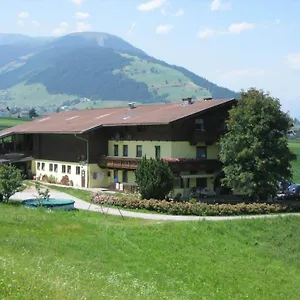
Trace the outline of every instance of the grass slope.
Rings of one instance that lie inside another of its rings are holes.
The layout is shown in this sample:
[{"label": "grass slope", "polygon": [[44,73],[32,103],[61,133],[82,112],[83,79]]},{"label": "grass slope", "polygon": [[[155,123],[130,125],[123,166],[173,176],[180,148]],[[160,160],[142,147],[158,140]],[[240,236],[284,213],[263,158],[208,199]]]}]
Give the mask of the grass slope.
[{"label": "grass slope", "polygon": [[125,219],[88,212],[48,212],[44,210],[33,210],[1,204],[0,215],[0,241],[1,245],[0,262],[0,291],[2,299],[130,299],[283,299],[299,299],[300,262],[298,256],[300,249],[300,232],[299,219],[294,217],[263,220],[220,222],[154,223],[149,221],[134,219]]},{"label": "grass slope", "polygon": [[122,56],[132,59],[131,64],[127,66],[121,70],[115,70],[115,72],[121,72],[130,78],[136,80],[134,81],[142,82],[148,85],[149,90],[153,93],[160,96],[169,95],[165,98],[172,102],[178,102],[181,98],[193,96],[197,99],[201,99],[204,97],[210,97],[211,93],[207,90],[194,84],[191,80],[182,73],[169,67],[163,66],[157,63],[150,62],[146,59],[143,59],[135,56],[131,56],[127,54],[122,54]]},{"label": "grass slope", "polygon": [[293,172],[294,174],[293,179],[295,183],[299,183],[300,185],[300,142],[294,141],[290,141],[289,144],[290,148],[297,156],[297,160],[293,161],[292,164]]},{"label": "grass slope", "polygon": [[[24,83],[20,83],[5,91],[6,95],[8,93],[11,98],[12,99],[8,101],[11,106],[15,105],[18,106],[24,106],[25,103],[28,106],[44,106],[61,105],[65,101],[74,99],[76,96],[57,94],[49,94],[46,89],[44,85],[40,84],[36,84],[26,85]],[[1,96],[1,90],[0,93]]]},{"label": "grass slope", "polygon": [[28,120],[13,118],[8,118],[0,117],[0,130],[4,130],[4,129],[8,128],[21,124],[28,122]]}]

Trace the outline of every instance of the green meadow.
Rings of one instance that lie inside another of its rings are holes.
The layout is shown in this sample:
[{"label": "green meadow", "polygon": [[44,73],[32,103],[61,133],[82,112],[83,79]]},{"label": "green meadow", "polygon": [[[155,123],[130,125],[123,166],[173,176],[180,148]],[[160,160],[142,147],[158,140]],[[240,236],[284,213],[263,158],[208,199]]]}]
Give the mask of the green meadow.
[{"label": "green meadow", "polygon": [[23,119],[4,117],[0,117],[0,130],[3,130],[7,128],[11,127],[28,122],[28,119]]},{"label": "green meadow", "polygon": [[45,299],[70,300],[81,299],[173,299],[265,299],[300,299],[300,262],[299,258],[300,246],[300,219],[296,217],[252,220],[181,222],[158,222],[109,216],[98,213],[79,211],[69,212],[26,209],[20,206],[1,204],[0,209],[0,299],[10,300]]}]

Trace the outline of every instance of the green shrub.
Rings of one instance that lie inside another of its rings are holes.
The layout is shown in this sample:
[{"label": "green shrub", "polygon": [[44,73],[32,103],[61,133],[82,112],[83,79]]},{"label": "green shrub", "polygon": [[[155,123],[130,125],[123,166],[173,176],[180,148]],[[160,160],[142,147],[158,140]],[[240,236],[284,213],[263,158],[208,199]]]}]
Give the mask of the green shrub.
[{"label": "green shrub", "polygon": [[145,200],[141,200],[130,195],[117,196],[98,193],[93,195],[92,200],[96,203],[103,205],[109,205],[132,209],[145,209],[151,211],[173,215],[183,215],[206,216],[224,216],[243,215],[266,214],[290,212],[300,212],[300,204],[295,205],[283,204],[250,203],[228,204],[211,204],[199,203],[177,202],[171,202],[163,200],[157,200],[153,199]]},{"label": "green shrub", "polygon": [[143,157],[139,163],[136,172],[136,181],[139,187],[140,194],[143,199],[148,199],[152,198],[159,199],[164,199],[169,193],[173,188],[173,180],[174,182],[173,174],[167,162],[166,162],[161,159],[156,159]]},{"label": "green shrub", "polygon": [[54,184],[58,183],[57,182],[57,178],[55,176],[51,175],[50,175],[48,179],[48,182]]}]

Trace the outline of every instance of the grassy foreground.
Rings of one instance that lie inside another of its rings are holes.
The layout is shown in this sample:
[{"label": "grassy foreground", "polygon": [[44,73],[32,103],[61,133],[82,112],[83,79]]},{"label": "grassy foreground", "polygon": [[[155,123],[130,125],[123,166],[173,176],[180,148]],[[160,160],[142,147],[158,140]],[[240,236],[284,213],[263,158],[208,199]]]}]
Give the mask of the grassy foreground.
[{"label": "grassy foreground", "polygon": [[300,249],[300,219],[292,217],[263,220],[247,220],[216,222],[190,222],[184,223],[168,222],[162,223],[136,219],[126,219],[89,212],[48,212],[44,210],[30,210],[20,206],[0,205],[0,299],[163,299],[300,299],[300,263],[298,256]]}]

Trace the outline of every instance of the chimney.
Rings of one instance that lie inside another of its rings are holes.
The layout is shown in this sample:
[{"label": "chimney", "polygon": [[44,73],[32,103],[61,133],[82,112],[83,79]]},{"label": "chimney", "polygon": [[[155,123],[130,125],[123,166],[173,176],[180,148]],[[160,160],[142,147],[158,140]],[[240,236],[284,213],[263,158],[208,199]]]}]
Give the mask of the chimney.
[{"label": "chimney", "polygon": [[135,102],[130,102],[132,103],[128,103],[128,105],[129,109],[133,109],[137,106],[135,106]]},{"label": "chimney", "polygon": [[192,97],[188,97],[190,98],[182,98],[183,105],[189,105],[193,104],[193,100]]}]

